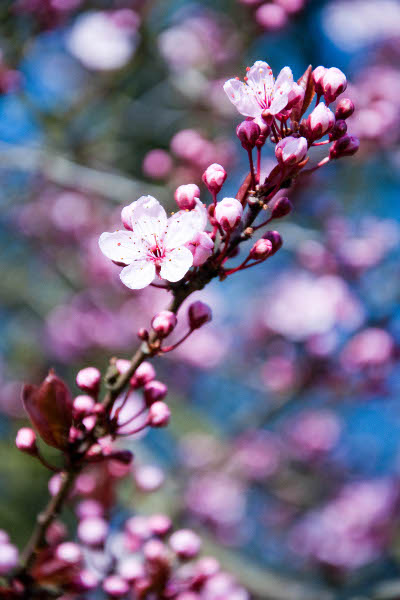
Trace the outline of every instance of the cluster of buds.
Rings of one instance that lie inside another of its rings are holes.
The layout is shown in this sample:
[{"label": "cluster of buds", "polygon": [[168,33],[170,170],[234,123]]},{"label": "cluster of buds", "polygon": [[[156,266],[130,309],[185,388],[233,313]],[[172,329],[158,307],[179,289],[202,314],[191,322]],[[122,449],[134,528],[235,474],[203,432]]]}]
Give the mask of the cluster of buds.
[{"label": "cluster of buds", "polygon": [[[221,597],[242,600],[247,600],[248,594],[228,572],[223,571],[217,560],[210,556],[200,556],[202,543],[198,535],[190,529],[172,530],[172,522],[166,515],[134,516],[126,520],[121,531],[111,533],[104,517],[101,503],[94,500],[84,500],[76,505],[75,510],[79,520],[77,542],[68,541],[66,528],[59,522],[54,523],[47,535],[47,547],[40,550],[36,557],[31,571],[40,590],[52,589],[72,600],[82,598],[83,594],[103,592],[107,598],[170,598],[174,600],[215,600]],[[16,566],[18,555],[16,548],[9,543],[5,533],[0,530],[0,576],[8,573]],[[25,597],[23,587],[14,585],[7,590],[9,598],[16,599]],[[109,543],[104,543],[108,534]]]}]

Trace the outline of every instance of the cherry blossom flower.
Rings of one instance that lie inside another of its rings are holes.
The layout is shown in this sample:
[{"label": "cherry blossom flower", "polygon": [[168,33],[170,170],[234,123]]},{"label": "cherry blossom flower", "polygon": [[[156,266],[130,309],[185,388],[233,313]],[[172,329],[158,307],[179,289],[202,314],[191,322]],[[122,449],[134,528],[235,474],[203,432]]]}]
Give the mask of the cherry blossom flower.
[{"label": "cherry blossom flower", "polygon": [[224,89],[230,101],[235,105],[237,109],[242,115],[255,118],[260,117],[263,112],[267,111],[272,116],[274,116],[286,108],[289,100],[289,95],[294,85],[292,70],[288,67],[284,67],[275,82],[271,68],[265,61],[256,61],[252,67],[248,68],[244,83],[237,79],[230,79],[224,85]]},{"label": "cherry blossom flower", "polygon": [[168,219],[164,209],[154,197],[144,196],[122,210],[121,218],[127,231],[121,230],[111,233],[105,232],[100,236],[99,243],[101,251],[109,258],[115,262],[125,266],[120,275],[121,281],[128,287],[132,289],[141,289],[149,285],[156,275],[171,282],[181,280],[193,263],[193,254],[185,245],[199,232],[204,230],[207,222],[207,212],[200,200],[193,211],[179,211]]}]

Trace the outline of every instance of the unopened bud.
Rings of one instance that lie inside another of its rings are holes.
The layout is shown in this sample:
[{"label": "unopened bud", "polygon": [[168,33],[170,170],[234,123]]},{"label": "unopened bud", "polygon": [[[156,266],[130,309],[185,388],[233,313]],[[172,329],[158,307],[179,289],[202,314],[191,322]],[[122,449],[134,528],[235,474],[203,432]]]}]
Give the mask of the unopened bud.
[{"label": "unopened bud", "polygon": [[201,301],[196,301],[189,306],[188,313],[189,325],[191,330],[198,329],[208,322],[212,320],[212,312],[210,307],[206,304]]},{"label": "unopened bud", "polygon": [[200,266],[205,263],[212,254],[214,249],[214,242],[210,236],[210,234],[206,232],[198,232],[191,241],[186,244],[186,245],[193,255],[193,266]]},{"label": "unopened bud", "polygon": [[172,526],[172,522],[170,518],[166,515],[162,514],[153,514],[148,519],[148,525],[153,534],[159,536],[163,537],[171,530]]},{"label": "unopened bud", "polygon": [[271,219],[275,219],[282,218],[288,215],[292,211],[293,207],[291,201],[286,197],[280,197],[275,203],[272,209],[271,214]]},{"label": "unopened bud", "polygon": [[143,327],[138,330],[137,334],[140,340],[146,341],[149,339],[149,335],[148,331],[144,328]]},{"label": "unopened bud", "polygon": [[314,81],[314,87],[317,94],[319,96],[323,95],[324,90],[323,87],[323,78],[327,70],[326,68],[322,66],[318,66],[312,73],[313,83]]},{"label": "unopened bud", "polygon": [[157,334],[159,338],[164,338],[168,336],[172,332],[175,327],[177,323],[177,319],[175,313],[167,310],[163,310],[153,317],[151,324],[152,328]]},{"label": "unopened bud", "polygon": [[148,415],[150,427],[163,427],[167,426],[170,420],[171,413],[169,408],[167,404],[161,401],[156,401],[150,406]]},{"label": "unopened bud", "polygon": [[165,564],[168,560],[168,553],[167,548],[164,543],[159,540],[154,539],[147,541],[143,547],[143,553],[145,558],[148,562],[152,563]]},{"label": "unopened bud", "polygon": [[93,547],[101,545],[105,541],[108,531],[108,523],[102,517],[88,517],[79,522],[77,530],[77,535],[81,542],[89,546],[93,546]]},{"label": "unopened bud", "polygon": [[152,380],[144,386],[144,395],[147,406],[151,406],[155,402],[163,400],[166,396],[168,392],[168,388],[166,384],[156,380]]},{"label": "unopened bud", "polygon": [[202,179],[205,184],[210,192],[217,194],[221,189],[226,179],[227,175],[226,170],[220,165],[216,163],[210,165],[203,174]]},{"label": "unopened bud", "polygon": [[104,579],[103,584],[103,589],[110,598],[122,598],[128,594],[130,587],[127,581],[121,577],[117,575],[110,575]]},{"label": "unopened bud", "polygon": [[237,199],[233,198],[224,198],[222,201],[218,202],[215,208],[215,216],[216,220],[222,228],[226,231],[231,231],[240,223],[243,212],[243,208],[241,204]]},{"label": "unopened bud", "polygon": [[25,427],[18,430],[16,438],[16,445],[18,449],[24,452],[33,456],[37,455],[36,433],[30,428]]},{"label": "unopened bud", "polygon": [[283,243],[283,241],[281,235],[276,231],[267,231],[262,237],[267,240],[271,241],[272,245],[272,248],[271,255],[276,253],[281,247]]},{"label": "unopened bud", "polygon": [[199,553],[201,546],[201,541],[198,535],[191,530],[187,529],[182,529],[174,532],[170,538],[169,543],[174,552],[178,555],[177,556],[183,559],[190,559],[194,557]]},{"label": "unopened bud", "polygon": [[272,245],[271,241],[262,238],[257,240],[253,246],[250,251],[250,256],[255,259],[258,260],[264,259],[271,254],[272,250]]},{"label": "unopened bud", "polygon": [[130,386],[136,389],[142,387],[154,379],[156,374],[153,366],[149,361],[144,361],[139,365],[130,381]]},{"label": "unopened bud", "polygon": [[300,162],[305,158],[308,149],[307,140],[303,137],[295,138],[292,135],[281,140],[275,147],[275,154],[278,161],[281,165],[292,166]]},{"label": "unopened bud", "polygon": [[322,102],[320,102],[309,115],[306,121],[306,126],[309,137],[313,140],[319,139],[332,129],[335,123],[335,117],[333,112]]},{"label": "unopened bud", "polygon": [[236,130],[236,134],[240,141],[242,146],[245,150],[250,151],[254,148],[259,137],[261,132],[259,125],[253,120],[245,120],[237,126]]},{"label": "unopened bud", "polygon": [[63,542],[57,546],[55,553],[57,559],[67,564],[71,565],[75,565],[79,563],[83,558],[81,549],[78,544],[71,542]]},{"label": "unopened bud", "polygon": [[13,545],[9,543],[0,544],[0,576],[5,575],[17,566],[18,560],[18,552],[17,548]]},{"label": "unopened bud", "polygon": [[341,120],[345,120],[351,116],[354,112],[355,108],[354,104],[351,100],[347,98],[342,98],[339,102],[336,107],[335,115],[336,119]]},{"label": "unopened bud", "polygon": [[98,393],[101,380],[101,373],[97,368],[93,367],[88,367],[79,371],[76,378],[76,383],[82,390],[95,395]]},{"label": "unopened bud", "polygon": [[91,396],[85,395],[79,395],[74,399],[73,404],[73,408],[74,418],[77,418],[91,414],[94,408],[95,404],[95,400]]},{"label": "unopened bud", "polygon": [[357,137],[346,134],[334,142],[330,149],[330,159],[338,159],[345,156],[349,156],[353,155],[358,151],[360,143]]},{"label": "unopened bud", "polygon": [[335,124],[331,131],[329,136],[329,140],[332,141],[336,140],[344,136],[347,132],[347,125],[345,121],[343,120],[338,120]]},{"label": "unopened bud", "polygon": [[194,209],[196,205],[196,201],[200,196],[200,190],[198,186],[194,184],[188,184],[186,185],[182,185],[177,188],[175,192],[175,200],[177,204],[181,210],[190,210]]},{"label": "unopened bud", "polygon": [[324,75],[322,81],[324,97],[327,104],[329,104],[335,100],[346,89],[347,85],[347,81],[346,77],[342,71],[335,67],[331,67],[333,68],[328,69]]}]

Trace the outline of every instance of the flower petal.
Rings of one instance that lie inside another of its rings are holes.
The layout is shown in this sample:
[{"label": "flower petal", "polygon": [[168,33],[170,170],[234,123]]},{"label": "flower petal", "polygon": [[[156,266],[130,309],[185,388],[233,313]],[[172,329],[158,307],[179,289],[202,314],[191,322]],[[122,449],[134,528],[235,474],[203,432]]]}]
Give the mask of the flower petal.
[{"label": "flower petal", "polygon": [[123,263],[128,265],[134,260],[140,258],[145,255],[146,248],[139,241],[134,240],[133,232],[121,230],[112,233],[104,232],[99,239],[99,246],[103,254],[115,262]]},{"label": "flower petal", "polygon": [[155,276],[155,267],[153,262],[143,259],[141,260],[136,260],[122,270],[120,274],[120,278],[124,285],[131,289],[142,289],[150,284],[153,280]]},{"label": "flower petal", "polygon": [[152,246],[155,242],[155,238],[162,239],[167,221],[167,216],[165,210],[155,198],[151,196],[143,196],[135,202],[123,209],[123,216],[127,220],[127,211],[131,210],[131,223],[132,229],[138,241],[141,240]]},{"label": "flower petal", "polygon": [[262,61],[256,61],[247,73],[247,81],[248,85],[252,87],[256,91],[262,91],[263,98],[266,91],[268,96],[272,92],[274,85],[274,80],[272,70],[270,66],[266,62]]},{"label": "flower petal", "polygon": [[207,210],[199,199],[196,203],[196,207],[191,211],[180,211],[170,217],[166,227],[166,232],[164,240],[164,244],[167,249],[173,249],[189,241],[199,232],[205,229],[207,222]]},{"label": "flower petal", "polygon": [[182,246],[167,252],[161,266],[160,273],[162,278],[172,282],[176,282],[182,279],[193,263],[193,256],[188,248]]},{"label": "flower petal", "polygon": [[235,79],[230,79],[224,84],[223,88],[229,99],[236,107],[241,114],[245,116],[255,117],[259,115],[262,111],[261,107],[258,104],[255,97],[254,92],[250,87],[242,82]]},{"label": "flower petal", "polygon": [[290,67],[284,67],[280,72],[276,80],[275,86],[274,86],[276,91],[281,85],[285,84],[289,84],[290,86],[294,83],[293,79],[293,75],[291,70]]}]

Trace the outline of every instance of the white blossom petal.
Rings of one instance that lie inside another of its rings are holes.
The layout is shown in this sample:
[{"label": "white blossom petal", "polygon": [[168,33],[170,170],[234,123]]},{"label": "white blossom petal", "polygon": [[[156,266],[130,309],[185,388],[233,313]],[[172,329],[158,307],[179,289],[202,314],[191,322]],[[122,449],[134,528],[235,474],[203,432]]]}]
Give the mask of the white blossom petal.
[{"label": "white blossom petal", "polygon": [[293,75],[291,70],[290,67],[285,66],[280,72],[276,80],[275,87],[274,85],[275,89],[276,90],[284,84],[289,84],[290,86],[294,83],[293,79]]},{"label": "white blossom petal", "polygon": [[238,80],[234,79],[230,79],[224,84],[223,88],[229,99],[236,107],[241,114],[245,116],[256,117],[263,111],[257,102],[253,91],[249,86]]},{"label": "white blossom petal", "polygon": [[199,201],[197,201],[195,209],[188,211],[180,211],[169,218],[166,228],[164,243],[167,249],[172,249],[184,244],[189,241],[199,232],[205,229],[207,222],[207,210],[203,204]]},{"label": "white blossom petal", "polygon": [[284,84],[280,89],[275,92],[273,99],[270,106],[269,111],[272,115],[276,115],[281,111],[285,109],[288,103],[288,98],[290,90],[290,85]]},{"label": "white blossom petal", "polygon": [[264,97],[266,91],[268,96],[272,90],[274,86],[274,80],[272,70],[270,66],[266,62],[262,61],[256,61],[247,73],[247,81],[248,85],[252,87],[256,91],[261,91]]},{"label": "white blossom petal", "polygon": [[140,241],[141,240],[135,241],[133,234],[129,231],[120,230],[112,233],[104,232],[99,239],[99,246],[103,254],[114,261],[126,264],[130,264],[134,260],[145,256],[146,249]]},{"label": "white blossom petal", "polygon": [[[155,198],[151,196],[143,196],[124,209],[131,209],[131,222],[132,230],[137,240],[141,240],[148,245],[153,245],[156,240],[160,241],[163,237],[167,220],[167,216],[165,210]],[[126,219],[126,211],[124,215]]]},{"label": "white blossom petal", "polygon": [[181,280],[192,265],[193,263],[193,256],[191,252],[188,248],[182,246],[167,252],[161,266],[160,273],[161,277],[171,282],[175,282]]},{"label": "white blossom petal", "polygon": [[154,262],[144,259],[142,260],[136,260],[122,270],[120,274],[120,278],[124,285],[131,289],[142,289],[148,286],[154,279],[156,272]]}]

